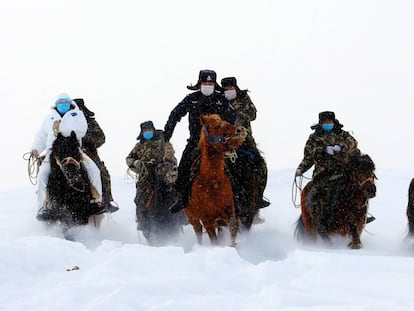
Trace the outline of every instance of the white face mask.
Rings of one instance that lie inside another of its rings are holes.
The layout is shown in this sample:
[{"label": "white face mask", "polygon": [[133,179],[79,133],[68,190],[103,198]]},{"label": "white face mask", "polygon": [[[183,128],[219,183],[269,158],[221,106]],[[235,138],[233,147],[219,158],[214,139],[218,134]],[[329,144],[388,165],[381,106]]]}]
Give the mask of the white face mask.
[{"label": "white face mask", "polygon": [[237,91],[235,89],[231,89],[229,90],[225,90],[224,93],[226,99],[228,100],[232,100],[236,98],[237,96]]},{"label": "white face mask", "polygon": [[201,85],[200,90],[203,95],[208,96],[212,95],[214,91],[214,85]]}]

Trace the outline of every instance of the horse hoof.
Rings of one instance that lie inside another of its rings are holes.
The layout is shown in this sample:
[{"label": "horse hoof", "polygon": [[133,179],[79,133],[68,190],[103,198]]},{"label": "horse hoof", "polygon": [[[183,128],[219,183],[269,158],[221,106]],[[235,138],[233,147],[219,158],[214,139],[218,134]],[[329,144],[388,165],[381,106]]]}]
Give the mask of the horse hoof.
[{"label": "horse hoof", "polygon": [[349,248],[354,249],[360,249],[362,248],[362,244],[361,242],[353,243],[355,242],[350,242],[348,245]]}]

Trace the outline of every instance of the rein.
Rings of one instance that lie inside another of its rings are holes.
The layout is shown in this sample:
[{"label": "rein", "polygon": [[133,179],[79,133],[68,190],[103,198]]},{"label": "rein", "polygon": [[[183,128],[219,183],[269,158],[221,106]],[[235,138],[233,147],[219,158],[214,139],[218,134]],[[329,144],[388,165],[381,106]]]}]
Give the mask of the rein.
[{"label": "rein", "polygon": [[292,185],[291,199],[292,199],[293,206],[296,208],[300,208],[301,206],[301,202],[299,199],[299,205],[297,202],[298,194],[299,192],[299,198],[301,198],[301,194],[303,189],[302,184],[303,186],[303,179],[310,180],[312,179],[303,175],[299,176],[301,177],[295,178],[294,179]]}]

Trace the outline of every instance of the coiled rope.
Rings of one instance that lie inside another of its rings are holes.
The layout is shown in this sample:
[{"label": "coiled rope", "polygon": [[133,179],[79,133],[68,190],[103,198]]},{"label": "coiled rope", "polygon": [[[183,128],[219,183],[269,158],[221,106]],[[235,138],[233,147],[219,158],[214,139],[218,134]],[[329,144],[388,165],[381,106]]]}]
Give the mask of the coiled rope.
[{"label": "coiled rope", "polygon": [[37,178],[39,170],[40,163],[40,159],[35,157],[31,152],[28,152],[23,154],[23,159],[27,161],[28,161],[28,173],[29,179],[32,185],[36,185],[37,183]]}]

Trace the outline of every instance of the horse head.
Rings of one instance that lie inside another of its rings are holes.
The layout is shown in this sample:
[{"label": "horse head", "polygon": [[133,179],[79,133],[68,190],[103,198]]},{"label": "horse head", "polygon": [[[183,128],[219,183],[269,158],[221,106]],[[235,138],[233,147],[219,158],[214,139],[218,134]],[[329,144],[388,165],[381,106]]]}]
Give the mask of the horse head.
[{"label": "horse head", "polygon": [[376,196],[376,187],[375,182],[376,176],[374,172],[375,170],[375,165],[369,155],[364,154],[360,154],[359,152],[354,154],[350,157],[348,165],[349,171],[351,178],[359,187],[364,193],[367,198],[372,198]]},{"label": "horse head", "polygon": [[72,131],[70,136],[66,137],[59,133],[53,144],[52,149],[55,161],[60,168],[67,181],[70,186],[74,187],[81,182],[82,178],[81,169],[81,161],[82,155],[81,155],[79,142],[74,131]]},{"label": "horse head", "polygon": [[202,129],[200,139],[199,147],[207,145],[216,149],[222,152],[233,150],[237,149],[244,141],[247,136],[247,130],[242,126],[237,126],[233,125],[226,121],[221,119],[219,115],[215,114],[209,115],[201,115],[200,120],[202,125]]}]

